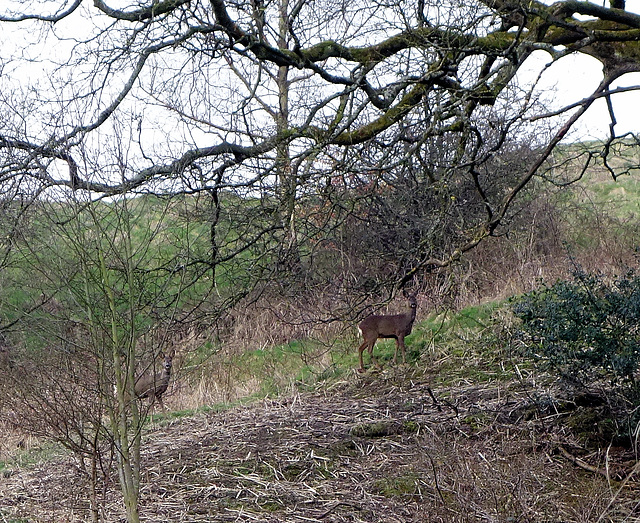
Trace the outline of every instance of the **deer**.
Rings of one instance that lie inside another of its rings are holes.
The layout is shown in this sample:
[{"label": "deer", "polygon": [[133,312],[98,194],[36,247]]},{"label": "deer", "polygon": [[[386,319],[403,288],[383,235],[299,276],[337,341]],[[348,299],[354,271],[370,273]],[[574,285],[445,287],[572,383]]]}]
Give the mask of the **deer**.
[{"label": "deer", "polygon": [[151,398],[151,405],[157,399],[164,412],[166,410],[162,401],[162,396],[167,390],[170,378],[173,358],[175,355],[175,350],[172,350],[170,354],[166,355],[162,353],[160,355],[163,359],[163,371],[149,375],[144,375],[138,378],[134,386],[134,391],[138,399]]},{"label": "deer", "polygon": [[396,338],[396,347],[393,362],[397,363],[398,348],[400,348],[402,352],[403,363],[406,363],[406,359],[404,338],[410,334],[416,317],[417,302],[415,294],[407,295],[409,309],[405,314],[384,315],[371,315],[362,320],[358,326],[360,333],[364,339],[363,343],[358,347],[360,367],[358,372],[362,373],[365,372],[363,361],[363,353],[366,348],[370,355],[372,361],[376,367],[381,368],[374,356],[373,351],[374,346],[377,340],[383,338]]}]

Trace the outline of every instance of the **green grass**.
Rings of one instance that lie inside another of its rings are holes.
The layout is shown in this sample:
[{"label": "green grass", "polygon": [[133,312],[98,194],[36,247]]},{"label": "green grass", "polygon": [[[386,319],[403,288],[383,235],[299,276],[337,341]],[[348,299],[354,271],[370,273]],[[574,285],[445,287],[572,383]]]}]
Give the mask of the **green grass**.
[{"label": "green grass", "polygon": [[38,463],[50,461],[68,452],[59,445],[52,441],[43,440],[37,445],[29,448],[25,448],[13,453],[10,460],[0,461],[0,478],[4,476],[11,475],[13,470],[20,468],[26,468]]},{"label": "green grass", "polygon": [[605,212],[622,219],[640,215],[640,178],[626,174],[614,180],[607,174],[589,175],[583,185],[585,192],[576,191],[575,193],[582,205],[594,209],[594,212]]},{"label": "green grass", "polygon": [[[640,148],[630,142],[623,142],[614,146],[610,152],[607,161],[609,166],[613,168],[617,176],[616,180],[612,177],[611,173],[604,165],[601,159],[597,159],[588,170],[581,181],[577,183],[573,189],[566,194],[571,196],[562,200],[571,205],[577,203],[581,207],[591,207],[600,212],[604,211],[623,219],[633,216],[637,216],[640,212],[640,180],[638,176],[640,172]],[[565,153],[574,155],[588,147],[593,149],[603,144],[589,143],[566,147]],[[576,172],[581,168],[580,160],[569,163],[569,172]]]},{"label": "green grass", "polygon": [[403,475],[392,476],[376,480],[374,483],[374,490],[384,497],[391,498],[409,498],[416,495],[419,495],[421,478],[416,472],[408,472]]},{"label": "green grass", "polygon": [[29,523],[30,520],[26,518],[14,518],[8,515],[5,515],[5,511],[1,509],[0,510],[0,517],[3,522],[4,523]]},{"label": "green grass", "polygon": [[[383,367],[383,373],[393,368],[418,375],[424,373],[433,374],[436,383],[446,379],[458,381],[464,378],[475,379],[484,382],[509,379],[512,375],[510,367],[501,361],[504,352],[492,339],[495,322],[493,315],[502,304],[497,302],[469,307],[457,313],[451,312],[430,316],[415,324],[412,334],[406,338],[407,365],[393,365],[392,361],[395,350],[395,340],[378,340],[374,349],[375,357]],[[234,390],[251,390],[248,396],[249,401],[286,394],[296,391],[314,391],[353,379],[354,372],[359,366],[357,349],[359,342],[352,333],[331,343],[325,343],[315,340],[294,340],[289,343],[253,349],[222,360],[215,360],[216,368],[228,369],[222,372],[234,385]],[[197,367],[211,363],[201,359],[207,356],[203,353],[192,353],[193,360],[187,365]],[[372,369],[368,354],[364,354],[365,368]],[[436,359],[438,368],[433,364]]]},{"label": "green grass", "polygon": [[[466,379],[484,383],[510,380],[513,376],[513,366],[505,355],[504,341],[499,339],[501,319],[495,317],[505,303],[501,301],[472,306],[459,311],[432,315],[415,324],[412,334],[406,338],[407,366],[417,372],[435,373],[435,383],[451,383]],[[317,341],[295,341],[285,344],[248,351],[238,357],[233,366],[241,369],[237,380],[258,380],[258,391],[252,397],[273,397],[295,388],[299,390],[314,390],[350,378],[359,365],[357,350],[358,342],[347,336],[329,347]],[[394,339],[378,340],[374,348],[375,357],[384,369],[394,368],[392,362],[396,344]],[[366,369],[373,368],[366,353],[364,359]],[[434,368],[432,360],[439,360],[438,369]]]}]

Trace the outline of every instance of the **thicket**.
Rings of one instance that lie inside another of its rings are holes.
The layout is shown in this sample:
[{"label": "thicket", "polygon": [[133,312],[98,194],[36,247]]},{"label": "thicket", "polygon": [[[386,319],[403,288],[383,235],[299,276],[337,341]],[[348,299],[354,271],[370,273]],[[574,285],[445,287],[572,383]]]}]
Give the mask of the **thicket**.
[{"label": "thicket", "polygon": [[638,365],[640,361],[640,277],[632,270],[620,276],[608,277],[601,273],[588,273],[576,267],[571,278],[543,285],[539,288],[512,300],[512,309],[521,322],[517,336],[524,353],[571,387],[589,391],[597,391],[605,395],[621,395],[626,399],[629,410],[634,410],[640,403],[640,384],[637,379]]}]

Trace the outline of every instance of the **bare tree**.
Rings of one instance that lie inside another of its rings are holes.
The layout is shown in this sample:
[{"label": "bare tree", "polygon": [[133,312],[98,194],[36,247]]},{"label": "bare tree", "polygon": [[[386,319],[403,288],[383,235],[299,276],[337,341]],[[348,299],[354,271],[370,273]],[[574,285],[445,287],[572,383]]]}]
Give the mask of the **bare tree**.
[{"label": "bare tree", "polygon": [[[32,108],[31,116],[19,126],[20,116],[7,104],[2,111],[9,116],[0,132],[5,177],[19,174],[41,186],[56,186],[108,195],[125,192],[238,191],[261,196],[263,204],[277,197],[278,218],[260,228],[268,236],[278,229],[294,240],[294,202],[315,186],[321,173],[383,174],[403,159],[422,162],[437,177],[431,143],[440,139],[453,145],[446,174],[455,182],[456,173],[473,174],[477,158],[469,156],[474,148],[485,155],[497,156],[515,121],[532,120],[535,80],[521,87],[517,105],[489,148],[487,132],[495,134],[495,129],[480,126],[479,121],[498,122],[511,98],[518,71],[534,51],[545,51],[554,62],[575,51],[600,59],[605,73],[592,95],[552,114],[568,116],[518,174],[511,188],[494,200],[487,197],[491,180],[477,180],[476,192],[486,208],[471,238],[434,257],[424,257],[419,265],[446,265],[496,230],[523,188],[533,179],[553,149],[596,99],[613,97],[612,82],[627,72],[639,70],[636,49],[640,15],[589,3],[562,1],[550,6],[534,2],[480,1],[475,3],[357,4],[262,2],[228,4],[222,0],[152,2],[121,10],[102,0],[88,6],[76,0],[50,13],[6,8],[0,19],[8,28],[36,27],[41,29],[31,46],[40,53],[46,42],[74,34],[72,42],[50,57],[38,55],[48,73],[33,90],[24,92],[24,105]],[[121,178],[108,175],[109,158],[98,158],[101,137],[115,118],[129,122],[133,132],[127,172]],[[390,142],[407,145],[392,157],[383,153],[361,159],[362,147],[388,146]],[[89,173],[78,160],[80,148],[94,152],[100,168]],[[16,52],[2,57],[17,73],[27,67]],[[612,134],[602,152],[606,157],[616,136]],[[248,236],[245,248],[256,241],[255,234]],[[73,23],[85,19],[80,29]]]},{"label": "bare tree", "polygon": [[[0,415],[20,424],[22,429],[41,436],[52,437],[77,455],[90,484],[90,500],[94,520],[99,520],[100,506],[97,484],[100,478],[108,482],[114,464],[117,472],[128,521],[138,521],[141,436],[147,410],[136,399],[134,384],[148,364],[174,340],[163,333],[180,329],[180,322],[185,321],[183,300],[192,305],[208,293],[207,289],[194,293],[185,253],[193,237],[184,233],[179,204],[172,200],[161,201],[152,196],[91,203],[79,191],[78,198],[41,202],[28,237],[14,241],[7,259],[12,279],[7,278],[0,308],[1,329],[12,348],[0,393]],[[148,219],[154,215],[164,219],[161,223]]]}]

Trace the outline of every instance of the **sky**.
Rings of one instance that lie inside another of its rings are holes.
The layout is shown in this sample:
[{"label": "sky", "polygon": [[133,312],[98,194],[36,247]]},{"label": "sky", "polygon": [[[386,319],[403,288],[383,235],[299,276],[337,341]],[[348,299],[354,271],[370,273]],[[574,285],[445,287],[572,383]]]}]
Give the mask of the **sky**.
[{"label": "sky", "polygon": [[[602,65],[595,58],[578,53],[565,57],[551,66],[541,79],[540,90],[552,90],[554,99],[550,102],[553,109],[557,109],[591,95],[595,90],[603,78]],[[615,133],[619,136],[628,132],[640,132],[640,91],[621,93],[612,96],[612,103],[616,119]],[[598,99],[577,123],[572,136],[587,140],[607,138],[609,131],[610,118],[605,99]],[[627,86],[640,85],[640,73],[630,73],[621,77],[613,84],[612,88]],[[541,69],[549,60],[549,55],[542,52],[531,57],[530,69],[532,72]]]},{"label": "sky", "polygon": [[[575,53],[563,58],[549,68],[541,79],[540,89],[553,89],[552,109],[557,109],[591,95],[603,79],[602,64],[592,57],[579,53]],[[575,140],[603,139],[609,136],[609,125],[611,121],[604,98],[596,101],[577,123],[568,139]],[[612,103],[617,122],[615,132],[617,136],[630,132],[640,133],[640,91],[622,93],[612,96]],[[550,60],[550,55],[541,51],[531,56],[529,66],[532,74],[537,74]],[[640,85],[640,73],[630,73],[620,77],[611,88]],[[626,0],[626,11],[640,14],[640,0]],[[601,0],[593,3],[608,5],[608,0]],[[543,0],[548,4],[553,0]]]},{"label": "sky", "polygon": [[[602,65],[592,57],[576,53],[560,60],[549,68],[542,77],[539,90],[544,93],[551,92],[550,109],[556,109],[579,100],[592,94],[602,78]],[[585,139],[602,139],[608,136],[610,119],[605,100],[601,99],[595,102],[588,112],[582,117],[569,137],[570,140]],[[615,129],[617,136],[629,132],[640,132],[640,91],[618,94],[612,98],[617,124]],[[551,59],[547,53],[540,51],[533,54],[529,61],[527,70],[521,73],[526,82],[527,75],[535,76]],[[613,87],[640,85],[640,72],[622,76]],[[640,13],[640,0],[627,0],[627,11]],[[11,38],[6,44],[12,44],[23,49],[25,40],[21,38]],[[44,64],[40,63],[34,75],[42,76]],[[37,42],[40,36],[36,32],[30,36]],[[56,42],[57,49],[61,46],[61,42]],[[66,43],[70,46],[74,43],[70,41]],[[38,51],[39,47],[35,46],[33,50]],[[5,52],[9,49],[4,46]]]}]

